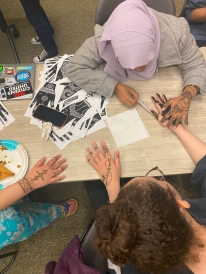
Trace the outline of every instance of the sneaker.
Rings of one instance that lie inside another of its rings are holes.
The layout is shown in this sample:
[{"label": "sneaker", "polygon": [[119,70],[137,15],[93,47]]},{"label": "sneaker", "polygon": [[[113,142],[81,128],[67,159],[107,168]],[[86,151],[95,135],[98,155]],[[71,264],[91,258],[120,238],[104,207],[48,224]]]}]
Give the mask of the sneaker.
[{"label": "sneaker", "polygon": [[55,57],[59,54],[58,53],[54,54],[51,54],[47,52],[44,50],[43,50],[41,54],[35,57],[34,56],[33,62],[36,63],[44,63],[45,60],[51,58]]},{"label": "sneaker", "polygon": [[38,45],[41,44],[40,38],[37,36],[36,36],[31,39],[31,43],[34,45]]}]

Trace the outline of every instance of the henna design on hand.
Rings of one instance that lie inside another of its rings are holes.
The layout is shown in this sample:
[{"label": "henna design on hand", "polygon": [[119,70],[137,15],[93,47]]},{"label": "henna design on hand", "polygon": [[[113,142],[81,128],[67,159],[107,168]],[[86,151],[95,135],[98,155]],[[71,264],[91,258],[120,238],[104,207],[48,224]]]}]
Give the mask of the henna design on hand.
[{"label": "henna design on hand", "polygon": [[157,93],[157,97],[158,97],[160,102],[162,103],[160,104],[164,104],[165,103],[161,97],[160,94]]},{"label": "henna design on hand", "polygon": [[107,146],[103,146],[103,151],[106,157],[107,156],[109,155],[109,148],[108,150]]},{"label": "henna design on hand", "polygon": [[32,183],[32,180],[30,181],[25,178],[24,178],[20,180],[19,179],[18,183],[21,187],[23,189],[24,193],[27,193],[33,190],[30,184],[31,181]]},{"label": "henna design on hand", "polygon": [[106,188],[110,183],[112,179],[111,166],[111,158],[110,158],[105,162],[106,170],[107,168],[106,175],[102,175],[102,179],[101,177],[102,182],[105,184]]},{"label": "henna design on hand", "polygon": [[39,180],[37,179],[42,178],[43,182],[44,180],[44,176],[42,175],[47,174],[47,171],[49,170],[44,170],[41,172],[36,171],[37,174],[32,181],[33,183],[33,180]]},{"label": "henna design on hand", "polygon": [[[50,165],[52,166],[54,161],[55,163],[61,156],[56,155],[58,156],[53,157],[53,159],[48,162],[47,165],[51,166]],[[54,160],[55,158],[55,161]]]},{"label": "henna design on hand", "polygon": [[188,111],[189,109],[190,103],[192,99],[192,95],[190,91],[188,90],[186,90],[186,91],[182,93],[182,96],[174,106],[174,108],[171,112],[171,114],[174,113],[180,113],[184,111]]},{"label": "henna design on hand", "polygon": [[56,169],[55,172],[54,170],[52,174],[54,175],[52,176],[56,176],[58,173]]},{"label": "henna design on hand", "polygon": [[47,170],[43,170],[41,173],[37,171],[39,178],[41,178],[44,182],[44,176],[42,175],[47,174]]}]

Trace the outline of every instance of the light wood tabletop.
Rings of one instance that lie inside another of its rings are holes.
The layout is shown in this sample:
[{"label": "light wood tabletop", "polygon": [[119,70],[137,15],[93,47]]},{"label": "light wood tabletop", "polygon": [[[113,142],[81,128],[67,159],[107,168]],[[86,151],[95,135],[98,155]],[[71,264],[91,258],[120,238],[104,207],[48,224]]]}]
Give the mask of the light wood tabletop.
[{"label": "light wood tabletop", "polygon": [[[86,152],[86,148],[89,147],[94,139],[98,144],[100,140],[105,140],[112,153],[118,149],[108,127],[102,129],[85,137],[84,139],[80,139],[69,144],[61,151],[51,140],[44,142],[41,138],[41,131],[37,126],[29,124],[30,119],[24,116],[24,114],[29,104],[30,100],[15,100],[13,101],[3,101],[5,105],[15,118],[15,122],[10,125],[0,132],[1,139],[14,139],[23,145],[27,151],[29,156],[29,170],[42,156],[46,156],[48,160],[53,156],[60,153],[67,158],[68,163],[68,167],[65,173],[66,177],[65,182],[97,179],[98,175],[89,165],[85,158]],[[146,128],[149,133],[150,137],[126,146],[119,149],[122,169],[122,177],[127,177],[144,176],[149,169],[158,166],[166,175],[173,174],[178,174],[191,173],[194,168],[194,164],[178,139],[172,131],[166,130],[144,109],[140,105],[136,105],[136,109]],[[139,93],[141,101],[148,107],[153,107],[150,97],[157,92],[160,94],[164,93],[169,98],[181,94],[183,82],[181,72],[178,67],[173,66],[166,68],[160,69],[153,79],[146,81],[133,81],[129,80],[127,84],[132,87]],[[192,101],[189,112],[189,130],[195,134],[206,143],[206,98],[203,96],[196,96]],[[121,104],[114,95],[107,107],[108,117],[129,110],[129,108]],[[36,65],[35,86],[38,87],[38,81],[43,65]]]}]

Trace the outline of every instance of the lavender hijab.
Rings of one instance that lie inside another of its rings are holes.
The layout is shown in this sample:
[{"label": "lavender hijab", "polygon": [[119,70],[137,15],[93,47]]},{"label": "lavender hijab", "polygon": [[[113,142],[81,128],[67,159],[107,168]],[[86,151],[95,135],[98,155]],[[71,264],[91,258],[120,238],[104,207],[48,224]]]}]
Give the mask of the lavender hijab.
[{"label": "lavender hijab", "polygon": [[[160,46],[160,32],[158,23],[155,16],[142,0],[126,0],[117,6],[106,23],[102,36],[99,43],[99,51],[100,57],[106,61],[106,65],[104,71],[120,82],[126,82],[127,77],[134,80],[146,80],[153,77],[157,67],[157,62]],[[137,72],[133,69],[146,65],[147,65],[145,69],[141,72]]]}]

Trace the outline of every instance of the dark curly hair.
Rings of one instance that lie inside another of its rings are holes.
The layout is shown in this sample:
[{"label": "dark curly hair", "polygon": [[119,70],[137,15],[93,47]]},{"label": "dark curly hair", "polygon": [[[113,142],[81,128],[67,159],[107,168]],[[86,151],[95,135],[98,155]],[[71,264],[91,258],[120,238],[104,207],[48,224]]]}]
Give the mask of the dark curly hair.
[{"label": "dark curly hair", "polygon": [[187,257],[190,252],[190,248],[194,238],[194,234],[193,230],[181,211],[173,194],[169,189],[165,189],[151,181],[145,184],[137,182],[121,189],[117,198],[114,203],[101,207],[97,212],[95,217],[96,227],[95,243],[101,253],[117,265],[124,266],[128,260],[135,265],[139,270],[155,273],[161,273],[172,269],[177,266],[183,266]]}]

